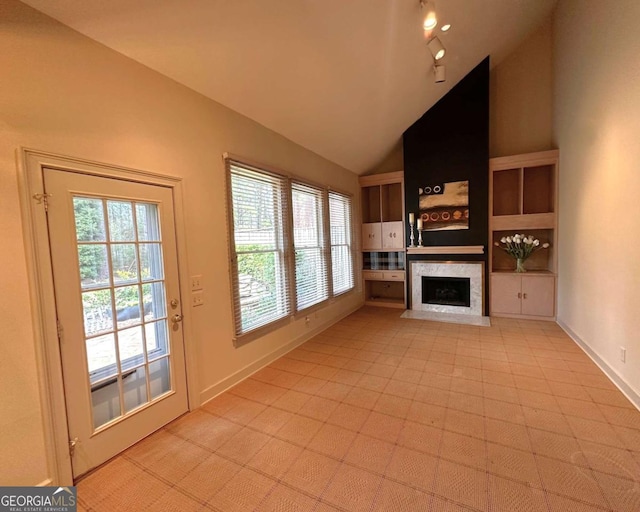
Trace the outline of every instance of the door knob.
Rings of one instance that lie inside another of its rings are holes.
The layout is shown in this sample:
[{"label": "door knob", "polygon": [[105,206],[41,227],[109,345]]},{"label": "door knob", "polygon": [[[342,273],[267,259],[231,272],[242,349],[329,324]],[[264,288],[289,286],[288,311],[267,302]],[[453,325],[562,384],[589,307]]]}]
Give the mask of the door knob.
[{"label": "door knob", "polygon": [[183,320],[183,316],[180,314],[176,314],[171,317],[171,320],[173,324],[177,324]]}]

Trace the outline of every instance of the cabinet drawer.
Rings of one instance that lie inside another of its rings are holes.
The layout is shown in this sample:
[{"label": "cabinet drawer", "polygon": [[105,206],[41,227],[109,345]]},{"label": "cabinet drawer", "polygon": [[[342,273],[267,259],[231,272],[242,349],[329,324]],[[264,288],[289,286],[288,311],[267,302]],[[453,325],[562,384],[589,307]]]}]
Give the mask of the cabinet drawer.
[{"label": "cabinet drawer", "polygon": [[393,281],[404,281],[405,279],[405,273],[402,271],[384,271],[383,274],[383,278],[384,280]]},{"label": "cabinet drawer", "polygon": [[383,280],[383,272],[377,271],[369,271],[365,270],[362,274],[363,274],[363,278],[366,280]]}]

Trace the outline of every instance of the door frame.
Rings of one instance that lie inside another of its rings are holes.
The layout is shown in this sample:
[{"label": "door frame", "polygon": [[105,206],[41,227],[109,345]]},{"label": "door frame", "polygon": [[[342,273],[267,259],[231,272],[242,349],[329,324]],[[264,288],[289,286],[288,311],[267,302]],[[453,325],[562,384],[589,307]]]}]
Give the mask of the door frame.
[{"label": "door frame", "polygon": [[183,329],[188,402],[189,411],[199,407],[197,367],[191,324],[191,308],[183,301],[190,296],[187,261],[182,178],[112,165],[26,148],[18,148],[17,155],[18,180],[30,299],[31,313],[45,442],[49,479],[42,483],[46,485],[73,485],[72,463],[69,453],[69,434],[58,333],[55,296],[47,221],[45,209],[47,200],[44,196],[43,168],[48,168],[151,185],[169,187],[173,193],[180,297],[183,305]]}]

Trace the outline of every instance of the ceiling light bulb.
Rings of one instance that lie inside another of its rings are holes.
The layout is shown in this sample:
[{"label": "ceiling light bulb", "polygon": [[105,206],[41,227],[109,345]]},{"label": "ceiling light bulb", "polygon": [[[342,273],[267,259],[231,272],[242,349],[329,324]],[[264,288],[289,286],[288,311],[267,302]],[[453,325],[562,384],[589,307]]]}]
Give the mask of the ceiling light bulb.
[{"label": "ceiling light bulb", "polygon": [[425,31],[429,31],[434,29],[437,25],[437,20],[434,3],[426,1],[428,2],[421,2],[421,5],[424,11],[423,27]]},{"label": "ceiling light bulb", "polygon": [[442,59],[444,56],[446,51],[444,47],[438,38],[439,37],[434,37],[428,44],[429,49],[432,53],[433,57],[436,61]]},{"label": "ceiling light bulb", "polygon": [[446,32],[451,28],[451,24],[446,24],[442,26],[441,29],[442,32]]}]

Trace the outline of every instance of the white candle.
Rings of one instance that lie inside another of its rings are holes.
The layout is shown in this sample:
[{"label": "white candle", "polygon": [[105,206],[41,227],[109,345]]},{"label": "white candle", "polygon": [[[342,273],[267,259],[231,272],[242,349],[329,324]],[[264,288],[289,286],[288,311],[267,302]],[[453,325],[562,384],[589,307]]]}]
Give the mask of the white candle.
[{"label": "white candle", "polygon": [[414,224],[415,216],[414,218],[414,213],[409,213],[409,222],[412,226]]},{"label": "white candle", "polygon": [[418,218],[417,223],[417,228],[419,231],[422,230],[423,226],[423,223],[422,218]]}]

